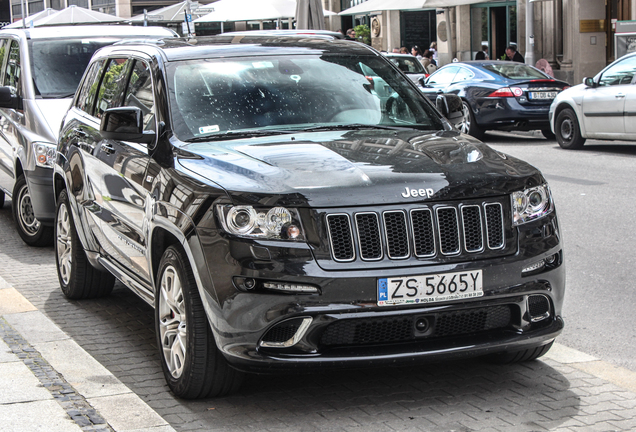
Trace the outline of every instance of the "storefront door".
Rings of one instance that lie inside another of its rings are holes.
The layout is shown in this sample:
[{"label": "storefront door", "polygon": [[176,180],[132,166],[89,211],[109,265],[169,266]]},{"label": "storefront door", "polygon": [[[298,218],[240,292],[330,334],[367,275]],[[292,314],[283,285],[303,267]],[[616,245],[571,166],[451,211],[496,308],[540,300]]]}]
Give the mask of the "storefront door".
[{"label": "storefront door", "polygon": [[490,59],[501,59],[505,54],[505,49],[509,44],[518,44],[517,23],[517,13],[516,2],[496,2],[498,3],[476,4],[471,6],[471,59],[474,59],[477,52],[481,51],[483,45],[487,46]]}]

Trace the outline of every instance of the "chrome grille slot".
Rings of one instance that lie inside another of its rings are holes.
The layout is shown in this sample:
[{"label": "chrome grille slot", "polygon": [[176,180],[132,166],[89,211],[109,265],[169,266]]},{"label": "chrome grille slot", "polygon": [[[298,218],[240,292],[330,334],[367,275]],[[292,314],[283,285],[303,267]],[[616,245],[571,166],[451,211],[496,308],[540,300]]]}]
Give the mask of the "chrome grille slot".
[{"label": "chrome grille slot", "polygon": [[333,256],[336,261],[353,261],[355,258],[351,228],[349,217],[347,214],[333,214],[327,216],[329,235],[331,242],[332,252]]},{"label": "chrome grille slot", "polygon": [[408,258],[410,254],[409,241],[407,231],[406,216],[403,211],[389,211],[383,213],[385,234],[386,235],[387,249],[389,257],[393,259],[399,259]]},{"label": "chrome grille slot", "polygon": [[491,249],[499,249],[504,247],[504,233],[503,210],[500,203],[489,203],[484,205],[486,216],[486,227],[488,247]]},{"label": "chrome grille slot", "polygon": [[378,260],[382,258],[383,254],[382,244],[380,236],[380,231],[379,220],[377,214],[373,212],[368,212],[366,213],[357,213],[355,216],[356,224],[356,228],[358,236],[360,255],[363,260]]},{"label": "chrome grille slot", "polygon": [[440,241],[440,249],[442,254],[447,255],[452,255],[460,253],[460,245],[458,223],[457,210],[453,207],[437,208],[437,214],[438,230]]},{"label": "chrome grille slot", "polygon": [[478,252],[483,250],[484,246],[482,228],[482,219],[479,206],[475,205],[471,205],[469,206],[465,206],[461,209],[464,240],[464,247],[467,252]]},{"label": "chrome grille slot", "polygon": [[435,255],[435,240],[433,222],[432,211],[429,209],[417,209],[411,211],[411,218],[414,244],[415,248],[415,255],[418,257],[429,257]]}]

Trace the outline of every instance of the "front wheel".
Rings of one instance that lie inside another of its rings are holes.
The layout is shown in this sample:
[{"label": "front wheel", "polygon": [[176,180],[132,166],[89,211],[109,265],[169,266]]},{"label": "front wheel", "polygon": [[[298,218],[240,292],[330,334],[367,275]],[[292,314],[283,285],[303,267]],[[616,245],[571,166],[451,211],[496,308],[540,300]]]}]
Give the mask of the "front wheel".
[{"label": "front wheel", "polygon": [[457,123],[457,128],[463,133],[468,134],[478,139],[483,138],[484,134],[484,130],[478,126],[471,108],[467,101],[462,101],[463,105],[462,109],[463,115],[462,121],[458,124]]},{"label": "front wheel", "polygon": [[53,240],[53,227],[44,225],[35,218],[31,197],[27,183],[24,175],[20,175],[16,181],[13,192],[13,216],[17,226],[18,233],[25,243],[31,246],[47,246],[51,244]]},{"label": "front wheel", "polygon": [[579,124],[576,114],[572,109],[568,108],[561,111],[556,118],[555,127],[555,132],[557,140],[560,146],[565,149],[581,149],[586,141],[581,135]]},{"label": "front wheel", "polygon": [[168,385],[175,395],[185,399],[190,399],[221,396],[239,389],[243,375],[229,366],[217,347],[200,297],[192,271],[185,255],[180,248],[172,246],[165,251],[159,265],[155,303],[155,320],[157,341],[162,359],[162,368]]},{"label": "front wheel", "polygon": [[63,293],[67,298],[74,299],[96,298],[108,295],[113,290],[115,279],[111,274],[102,272],[92,267],[87,258],[81,243],[77,234],[68,199],[67,191],[63,189],[58,198],[55,226],[55,233],[56,243],[55,252],[58,278]]}]

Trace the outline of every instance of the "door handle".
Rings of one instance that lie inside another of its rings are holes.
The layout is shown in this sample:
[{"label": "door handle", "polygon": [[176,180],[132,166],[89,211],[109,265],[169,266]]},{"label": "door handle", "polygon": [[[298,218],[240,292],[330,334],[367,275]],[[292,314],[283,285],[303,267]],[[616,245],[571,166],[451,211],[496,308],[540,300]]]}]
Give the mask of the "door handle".
[{"label": "door handle", "polygon": [[104,143],[100,145],[100,150],[108,154],[111,154],[115,152],[115,148],[110,144],[108,143]]},{"label": "door handle", "polygon": [[88,134],[84,131],[83,130],[78,128],[74,128],[73,131],[76,136],[81,138],[85,138],[88,137]]},{"label": "door handle", "polygon": [[624,98],[625,96],[625,94],[623,93],[619,93],[615,95],[615,98]]}]

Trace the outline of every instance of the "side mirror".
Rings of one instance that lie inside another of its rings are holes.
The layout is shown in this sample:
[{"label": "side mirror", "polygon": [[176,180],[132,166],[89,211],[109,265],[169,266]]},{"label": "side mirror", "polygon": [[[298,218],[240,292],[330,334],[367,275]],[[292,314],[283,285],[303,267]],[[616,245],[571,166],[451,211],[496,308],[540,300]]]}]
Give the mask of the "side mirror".
[{"label": "side mirror", "polygon": [[441,114],[448,119],[451,124],[455,125],[463,116],[463,104],[461,98],[456,95],[452,94],[442,94],[437,96],[436,101],[436,107]]},{"label": "side mirror", "polygon": [[19,109],[23,109],[22,100],[20,96],[13,94],[10,87],[6,86],[2,86],[4,87],[0,87],[0,108]]},{"label": "side mirror", "polygon": [[142,143],[152,143],[157,135],[154,131],[144,131],[143,116],[143,112],[137,107],[119,107],[117,108],[110,108],[105,111],[101,121],[100,130],[101,134],[104,139]]},{"label": "side mirror", "polygon": [[597,87],[597,83],[593,80],[595,79],[590,77],[585,77],[583,80],[583,82],[586,86],[591,87]]}]

